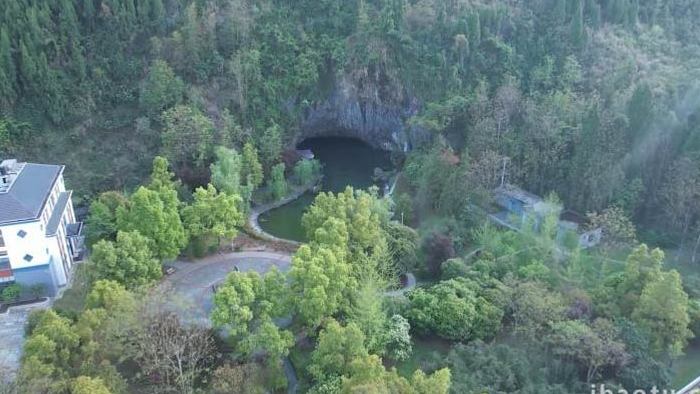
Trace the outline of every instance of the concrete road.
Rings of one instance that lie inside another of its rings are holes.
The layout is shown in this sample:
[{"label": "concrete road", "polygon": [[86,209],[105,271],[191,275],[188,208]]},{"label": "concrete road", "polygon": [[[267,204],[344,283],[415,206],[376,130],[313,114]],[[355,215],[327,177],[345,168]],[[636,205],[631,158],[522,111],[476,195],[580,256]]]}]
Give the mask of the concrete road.
[{"label": "concrete road", "polygon": [[213,291],[212,287],[222,282],[230,272],[234,271],[236,266],[241,271],[248,271],[253,270],[262,274],[275,267],[284,273],[289,270],[291,263],[291,256],[272,252],[237,252],[212,256],[193,262],[178,261],[170,264],[176,268],[176,272],[164,279],[161,285],[172,297],[170,299],[178,312],[187,321],[210,325],[208,318],[213,306]]}]

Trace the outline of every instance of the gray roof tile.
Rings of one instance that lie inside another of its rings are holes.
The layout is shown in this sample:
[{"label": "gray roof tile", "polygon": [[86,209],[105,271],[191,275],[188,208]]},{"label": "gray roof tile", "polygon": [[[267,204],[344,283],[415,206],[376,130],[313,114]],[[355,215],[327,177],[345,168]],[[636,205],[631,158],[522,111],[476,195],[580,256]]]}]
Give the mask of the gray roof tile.
[{"label": "gray roof tile", "polygon": [[0,224],[3,224],[37,219],[40,215],[47,198],[55,182],[62,170],[64,166],[42,164],[26,163],[24,167],[17,176],[7,192],[0,194]]}]

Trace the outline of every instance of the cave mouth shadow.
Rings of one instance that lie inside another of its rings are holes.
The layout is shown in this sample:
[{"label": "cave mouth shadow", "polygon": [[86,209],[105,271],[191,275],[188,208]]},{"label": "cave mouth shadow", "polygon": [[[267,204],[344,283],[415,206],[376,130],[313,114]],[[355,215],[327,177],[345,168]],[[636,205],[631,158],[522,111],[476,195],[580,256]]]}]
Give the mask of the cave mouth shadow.
[{"label": "cave mouth shadow", "polygon": [[346,144],[352,146],[361,146],[375,150],[386,151],[385,149],[378,148],[369,142],[357,136],[338,133],[336,134],[332,134],[314,135],[306,137],[299,141],[294,145],[296,150],[303,150],[315,148],[323,148],[324,145],[329,145]]}]

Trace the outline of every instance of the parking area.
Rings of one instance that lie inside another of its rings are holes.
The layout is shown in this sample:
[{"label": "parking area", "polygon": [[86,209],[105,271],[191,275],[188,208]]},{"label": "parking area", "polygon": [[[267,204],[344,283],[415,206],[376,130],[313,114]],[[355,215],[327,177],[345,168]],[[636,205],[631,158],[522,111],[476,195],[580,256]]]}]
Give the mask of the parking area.
[{"label": "parking area", "polygon": [[232,272],[237,268],[241,271],[248,271],[253,270],[260,273],[264,273],[276,266],[280,271],[286,272],[290,268],[291,259],[289,255],[267,252],[239,252],[213,256],[193,262],[186,262],[180,261],[170,264],[176,268],[176,272],[166,277],[161,285],[171,296],[168,300],[185,320],[209,325],[208,317],[213,305],[213,287],[223,281],[228,273]]}]

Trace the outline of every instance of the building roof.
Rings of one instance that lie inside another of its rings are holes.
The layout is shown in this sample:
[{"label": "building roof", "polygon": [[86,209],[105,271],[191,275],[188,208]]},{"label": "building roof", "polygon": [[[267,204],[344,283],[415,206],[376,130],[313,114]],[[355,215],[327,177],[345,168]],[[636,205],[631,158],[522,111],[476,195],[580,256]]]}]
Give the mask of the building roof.
[{"label": "building roof", "polygon": [[499,194],[522,201],[525,204],[534,206],[536,204],[544,200],[540,197],[528,192],[516,186],[509,184],[505,184],[500,186],[495,190],[497,194]]},{"label": "building roof", "polygon": [[55,205],[53,211],[49,220],[46,227],[46,236],[51,236],[55,235],[58,229],[61,219],[62,218],[71,195],[71,191],[65,191],[60,193]]},{"label": "building roof", "polygon": [[63,166],[42,164],[26,163],[14,180],[8,191],[0,194],[0,224],[5,224],[25,221],[37,219],[40,215],[53,186],[63,169]]}]

